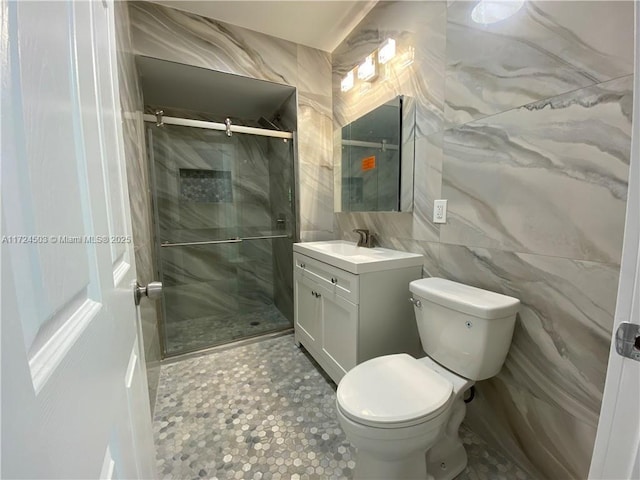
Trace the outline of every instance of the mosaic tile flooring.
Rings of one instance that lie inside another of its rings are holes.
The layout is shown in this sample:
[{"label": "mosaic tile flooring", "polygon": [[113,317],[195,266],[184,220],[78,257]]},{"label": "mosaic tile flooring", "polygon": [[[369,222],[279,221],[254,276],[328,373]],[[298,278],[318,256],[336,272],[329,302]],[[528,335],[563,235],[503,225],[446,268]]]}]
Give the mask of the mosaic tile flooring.
[{"label": "mosaic tile flooring", "polygon": [[[159,477],[166,479],[351,479],[355,465],[355,450],[346,439],[338,423],[335,412],[335,385],[322,374],[313,360],[294,344],[291,334],[205,355],[162,365],[154,422]],[[463,427],[461,434],[469,456],[469,466],[457,479],[464,480],[526,480],[526,475],[496,452],[490,451],[477,435]]]},{"label": "mosaic tile flooring", "polygon": [[292,327],[291,322],[272,304],[268,304],[239,315],[217,316],[203,317],[176,322],[167,323],[165,327],[167,352],[170,356],[230,342],[242,338],[259,335]]}]

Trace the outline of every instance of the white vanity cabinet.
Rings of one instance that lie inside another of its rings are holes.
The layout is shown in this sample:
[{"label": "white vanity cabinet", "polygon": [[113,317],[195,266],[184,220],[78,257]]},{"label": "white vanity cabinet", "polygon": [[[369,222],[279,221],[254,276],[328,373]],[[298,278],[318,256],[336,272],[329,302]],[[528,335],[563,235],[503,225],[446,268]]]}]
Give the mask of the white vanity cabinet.
[{"label": "white vanity cabinet", "polygon": [[297,246],[310,244],[295,244],[294,249],[294,294],[295,342],[303,345],[330,377],[338,383],[345,373],[357,364],[374,357],[394,353],[404,352],[419,356],[421,349],[412,305],[409,301],[409,282],[421,277],[422,257],[416,254],[412,265],[395,267],[388,263],[378,267],[386,270],[352,273],[300,252]]}]

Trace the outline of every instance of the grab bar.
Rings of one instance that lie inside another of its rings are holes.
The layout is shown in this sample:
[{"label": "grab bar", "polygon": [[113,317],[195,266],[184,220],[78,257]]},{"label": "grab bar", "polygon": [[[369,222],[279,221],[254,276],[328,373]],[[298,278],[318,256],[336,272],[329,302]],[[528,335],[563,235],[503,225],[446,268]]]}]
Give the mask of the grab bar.
[{"label": "grab bar", "polygon": [[225,240],[192,242],[167,243],[163,243],[159,246],[164,247],[194,246],[204,245],[221,244],[240,243],[244,241],[251,240],[267,239],[282,238],[288,238],[290,235],[272,235],[270,236],[259,236],[239,238],[239,237],[234,238]]}]

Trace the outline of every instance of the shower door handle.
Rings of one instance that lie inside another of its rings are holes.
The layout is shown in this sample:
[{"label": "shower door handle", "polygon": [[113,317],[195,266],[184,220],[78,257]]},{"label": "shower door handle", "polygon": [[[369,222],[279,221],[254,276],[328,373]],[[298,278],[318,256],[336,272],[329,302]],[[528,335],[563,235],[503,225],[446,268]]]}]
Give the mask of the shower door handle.
[{"label": "shower door handle", "polygon": [[142,296],[146,296],[151,299],[158,299],[162,295],[162,291],[163,287],[162,282],[150,282],[147,286],[142,286],[137,282],[135,283],[134,288],[134,301],[136,305],[139,305]]}]

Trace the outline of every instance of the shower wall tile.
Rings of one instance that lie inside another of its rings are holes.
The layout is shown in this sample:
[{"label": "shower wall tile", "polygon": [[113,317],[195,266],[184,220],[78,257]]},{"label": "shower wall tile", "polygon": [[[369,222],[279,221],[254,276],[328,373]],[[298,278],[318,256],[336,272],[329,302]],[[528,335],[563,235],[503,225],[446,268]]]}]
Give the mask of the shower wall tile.
[{"label": "shower wall tile", "polygon": [[[122,103],[123,118],[123,133],[125,157],[127,161],[127,179],[129,191],[129,200],[131,211],[132,230],[134,245],[148,245],[152,240],[151,232],[150,197],[148,186],[149,180],[148,170],[142,158],[146,153],[144,146],[143,123],[140,112],[127,109],[136,107]],[[150,269],[151,265],[141,266],[144,271]]]},{"label": "shower wall tile", "polygon": [[[479,383],[476,399],[470,403],[466,422],[485,439],[496,446],[534,478],[586,479],[596,430],[609,351],[623,230],[630,146],[633,27],[632,2],[527,2],[517,16],[494,25],[480,26],[470,21],[470,10],[477,2],[451,1],[446,5],[433,2],[380,2],[333,53],[334,143],[341,141],[336,129],[400,92],[417,99],[413,213],[335,212],[336,236],[354,242],[353,228],[368,228],[377,234],[380,246],[424,254],[424,276],[441,276],[522,299],[511,351],[499,376]],[[393,30],[399,38],[415,39],[415,62],[392,79],[380,77],[368,87],[341,94],[340,79]],[[448,222],[441,226],[432,224],[433,199],[448,199]],[[338,159],[341,151],[334,146],[334,158]]]},{"label": "shower wall tile", "polygon": [[[122,114],[123,144],[126,166],[135,260],[138,281],[143,285],[155,280],[155,263],[153,245],[151,210],[151,202],[142,116],[142,99],[133,58],[129,13],[125,2],[115,2],[117,63],[120,104]],[[142,338],[140,340],[144,354],[151,410],[153,414],[159,377],[160,347],[157,321],[159,304],[155,302],[142,302],[140,312]]]},{"label": "shower wall tile", "polygon": [[234,276],[241,261],[239,244],[226,244],[177,247],[169,247],[161,248],[160,258],[164,281],[166,286],[182,285],[210,281],[223,281]]},{"label": "shower wall tile", "polygon": [[274,288],[273,283],[272,241],[267,239],[262,240],[255,240],[243,242],[240,247],[241,261],[238,265],[238,282],[239,294],[241,298],[254,298],[259,299],[262,304],[269,304],[273,303]]},{"label": "shower wall tile", "polygon": [[523,8],[508,20],[486,25],[473,22],[471,13],[477,2],[457,1],[449,5],[447,27],[447,95],[445,112],[448,124],[462,124],[533,102],[633,73],[633,47],[627,40],[633,35],[633,2],[571,2],[572,8],[567,8],[567,2],[525,1]]},{"label": "shower wall tile", "polygon": [[[128,187],[131,213],[133,242],[135,247],[147,249],[151,241],[151,218],[149,212],[150,199],[148,187],[149,179],[144,159],[146,152],[144,148],[144,137],[140,112],[142,101],[131,51],[131,42],[127,9],[117,5],[116,11],[118,28],[116,33],[118,72],[124,143],[124,150],[126,162]],[[153,270],[149,255],[145,255],[143,264],[137,257],[140,281],[150,281]]]},{"label": "shower wall tile", "polygon": [[298,131],[297,108],[297,95],[291,95],[281,106],[276,114],[279,116],[279,124],[282,130],[289,131]]},{"label": "shower wall tile", "polygon": [[442,195],[449,200],[449,222],[441,228],[441,241],[452,244],[471,245],[613,263],[620,262],[630,149],[632,97],[632,76],[622,78],[528,105],[483,120],[445,131]]},{"label": "shower wall tile", "polygon": [[279,238],[272,241],[272,250],[269,257],[273,259],[272,266],[273,303],[293,326],[293,262],[292,241],[295,237],[295,206],[293,194],[295,189],[294,172],[290,160],[291,142],[275,141],[269,142],[269,172],[271,216],[274,221],[281,220],[285,223],[275,223],[274,234],[287,234],[290,238]]},{"label": "shower wall tile", "polygon": [[269,174],[263,176],[247,175],[238,177],[238,182],[234,186],[236,192],[237,206],[239,212],[238,225],[243,229],[271,230],[272,222],[272,214],[269,202],[270,196],[270,189]]},{"label": "shower wall tile", "polygon": [[297,85],[297,45],[290,42],[232,25],[219,22],[186,12],[144,2],[131,2],[133,42],[136,54],[148,56],[239,75],[291,85]]},{"label": "shower wall tile", "polygon": [[[269,194],[269,177],[267,172],[265,175],[238,175],[234,184],[234,192],[236,195],[236,200],[242,203],[249,203],[262,205],[262,209],[267,209],[270,195]],[[270,216],[270,212],[268,210],[266,215]]]},{"label": "shower wall tile", "polygon": [[331,68],[331,55],[327,52],[301,45],[297,45],[297,56],[298,78],[297,86],[299,91],[309,94],[331,97],[332,93],[331,77],[332,73]]},{"label": "shower wall tile", "polygon": [[240,236],[256,236],[262,234],[270,234],[272,230],[272,219],[271,212],[267,205],[268,198],[263,202],[259,202],[254,200],[250,201],[245,201],[239,204],[240,213],[239,224],[239,230]]},{"label": "shower wall tile", "polygon": [[163,289],[166,319],[165,324],[165,329],[169,329],[171,324],[175,324],[180,322],[204,317],[233,315],[237,314],[239,305],[238,284],[236,280],[225,279],[221,281],[203,282],[197,282],[167,287]]},{"label": "shower wall tile", "polygon": [[285,142],[281,140],[274,140],[269,143],[268,153],[269,163],[269,194],[270,192],[269,204],[271,208],[271,215],[274,221],[283,219],[284,223],[275,223],[274,227],[279,233],[283,234],[287,233],[293,236],[295,224],[295,211],[294,192],[295,188],[294,173],[294,169],[291,163],[290,158],[292,147],[289,141]]},{"label": "shower wall tile", "polygon": [[242,135],[239,140],[235,143],[236,151],[233,156],[234,163],[237,163],[237,171],[239,176],[249,176],[268,177],[270,169],[270,163],[263,160],[270,157],[270,139],[262,137],[247,135]]}]

